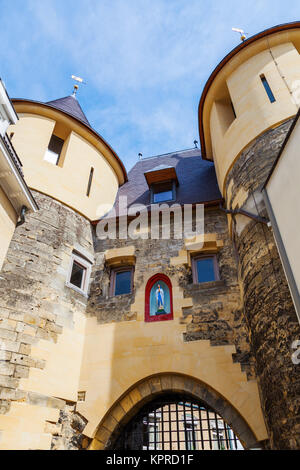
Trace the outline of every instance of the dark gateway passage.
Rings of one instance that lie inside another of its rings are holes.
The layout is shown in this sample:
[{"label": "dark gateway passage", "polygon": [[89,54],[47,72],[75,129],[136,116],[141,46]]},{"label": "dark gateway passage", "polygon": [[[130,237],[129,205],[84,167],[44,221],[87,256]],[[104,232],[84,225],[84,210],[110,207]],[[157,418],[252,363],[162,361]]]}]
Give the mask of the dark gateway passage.
[{"label": "dark gateway passage", "polygon": [[111,450],[188,450],[192,451],[199,450],[243,450],[243,446],[233,431],[222,418],[214,411],[199,401],[181,395],[173,394],[172,395],[162,396],[143,407],[139,412],[123,429],[116,442],[111,446]]}]

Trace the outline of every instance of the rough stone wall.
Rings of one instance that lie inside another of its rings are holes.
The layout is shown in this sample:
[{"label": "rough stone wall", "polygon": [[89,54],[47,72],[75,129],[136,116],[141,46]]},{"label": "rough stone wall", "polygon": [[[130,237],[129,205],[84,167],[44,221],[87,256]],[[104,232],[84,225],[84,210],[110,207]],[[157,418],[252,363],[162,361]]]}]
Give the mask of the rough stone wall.
[{"label": "rough stone wall", "polygon": [[90,439],[84,436],[83,432],[87,422],[81,415],[76,412],[76,405],[72,404],[66,404],[60,412],[58,423],[49,424],[48,430],[53,436],[51,447],[51,450],[86,450],[90,443]]},{"label": "rough stone wall", "polygon": [[[251,344],[251,349],[256,361],[256,372],[260,389],[262,406],[270,438],[270,446],[274,449],[300,449],[300,392],[299,367],[293,364],[291,358],[291,346],[293,341],[300,338],[300,329],[271,229],[264,225],[242,216],[236,216],[233,222],[233,232],[239,259],[239,276],[242,281],[244,306]],[[260,137],[244,151],[228,175],[226,188],[227,194],[226,202],[229,209],[241,207],[255,214],[267,216],[260,191],[292,122],[288,121],[277,128],[270,130]]]},{"label": "rough stone wall", "polygon": [[239,192],[259,191],[263,185],[279,152],[281,146],[292,123],[293,119],[290,119],[274,129],[268,130],[245,149],[235,163],[227,176],[226,183],[226,203],[228,208],[235,206],[235,199]]},{"label": "rough stone wall", "polygon": [[[229,238],[226,215],[218,209],[207,209],[205,213],[205,233],[217,233],[218,239],[223,240],[224,245],[217,255],[221,280],[204,284],[193,284],[192,270],[188,265],[182,265],[174,266],[171,261],[172,257],[177,257],[180,250],[184,249],[184,240],[170,239],[172,240],[117,240],[101,240],[95,239],[96,258],[87,311],[88,316],[96,316],[99,323],[126,321],[134,319],[130,307],[134,303],[136,294],[144,283],[145,275],[163,273],[170,277],[177,276],[179,284],[182,288],[185,297],[192,298],[194,307],[184,309],[182,320],[187,323],[184,341],[190,341],[202,339],[211,340],[212,345],[218,345],[235,344],[237,352],[234,360],[240,362],[250,378],[254,376],[253,359],[251,358],[247,332],[242,309],[236,262],[231,242]],[[134,245],[136,258],[134,277],[134,289],[132,294],[117,296],[113,297],[109,296],[110,269],[105,263],[104,253],[107,250]]]},{"label": "rough stone wall", "polygon": [[17,228],[11,243],[0,276],[0,414],[8,414],[12,401],[21,401],[32,405],[57,408],[63,410],[66,404],[65,400],[20,389],[20,379],[27,378],[33,368],[45,369],[46,361],[34,357],[31,352],[32,346],[38,345],[40,339],[56,343],[65,326],[72,328],[73,316],[74,312],[85,312],[87,298],[65,286],[67,272],[73,247],[78,244],[93,254],[93,245],[90,223],[84,218],[62,204],[35,191],[34,196],[40,208],[38,212],[27,216],[25,224]]}]

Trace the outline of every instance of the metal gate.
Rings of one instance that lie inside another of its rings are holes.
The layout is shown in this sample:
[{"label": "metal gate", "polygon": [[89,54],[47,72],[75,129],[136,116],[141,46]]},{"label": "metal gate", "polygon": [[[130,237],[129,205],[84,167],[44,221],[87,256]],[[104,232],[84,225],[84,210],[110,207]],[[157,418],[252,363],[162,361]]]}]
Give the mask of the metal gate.
[{"label": "metal gate", "polygon": [[199,450],[243,450],[243,446],[233,431],[222,418],[213,410],[203,403],[185,396],[176,394],[162,396],[143,407],[139,412],[123,429],[114,445],[112,446],[114,450],[188,450],[192,451]]}]

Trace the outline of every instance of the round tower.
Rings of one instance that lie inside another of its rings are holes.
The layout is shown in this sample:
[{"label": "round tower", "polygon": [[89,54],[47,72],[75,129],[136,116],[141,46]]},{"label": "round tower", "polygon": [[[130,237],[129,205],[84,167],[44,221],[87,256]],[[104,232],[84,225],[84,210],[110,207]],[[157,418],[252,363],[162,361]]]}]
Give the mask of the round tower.
[{"label": "round tower", "polygon": [[[1,347],[1,374],[0,414],[4,414],[0,449],[55,449],[80,447],[81,443],[75,439],[67,443],[58,437],[60,431],[57,427],[67,427],[72,435],[76,434],[67,410],[73,410],[78,398],[78,386],[83,349],[89,284],[94,258],[92,223],[112,207],[119,187],[128,179],[123,165],[116,154],[100,135],[92,129],[77,100],[74,95],[47,103],[16,99],[14,105],[20,120],[8,130],[14,146],[22,161],[25,178],[39,207],[39,211],[32,214],[25,213],[25,222],[15,230],[1,273],[0,286]],[[86,423],[75,415],[76,426],[83,429]]]},{"label": "round tower", "polygon": [[12,100],[19,117],[19,121],[12,129],[13,133],[12,141],[15,148],[22,158],[26,180],[29,187],[53,198],[72,208],[91,221],[98,219],[113,205],[119,185],[123,184],[126,180],[126,172],[122,163],[117,155],[104,139],[91,127],[79,104],[75,95],[44,103],[18,99]]},{"label": "round tower", "polygon": [[299,448],[300,443],[297,418],[299,414],[299,381],[297,377],[297,367],[291,359],[293,341],[300,338],[299,325],[271,229],[265,222],[266,213],[261,190],[299,107],[300,63],[300,22],[273,27],[246,40],[228,54],[219,64],[208,79],[201,97],[199,107],[199,128],[203,159],[214,160],[220,190],[224,198],[231,234],[237,250],[239,270],[244,302],[244,310],[248,326],[252,349],[256,360],[256,371],[260,389],[262,407],[269,433],[271,449]]}]

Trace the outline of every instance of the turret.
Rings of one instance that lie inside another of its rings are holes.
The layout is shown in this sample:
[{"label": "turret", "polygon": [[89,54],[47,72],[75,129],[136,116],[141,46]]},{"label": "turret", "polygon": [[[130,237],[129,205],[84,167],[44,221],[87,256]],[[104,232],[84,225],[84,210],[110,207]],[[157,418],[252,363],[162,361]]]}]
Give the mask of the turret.
[{"label": "turret", "polygon": [[217,66],[206,83],[199,105],[199,128],[203,158],[214,161],[216,168],[220,189],[224,194],[227,175],[236,160],[244,149],[263,133],[274,128],[295,115],[299,107],[300,79],[300,21],[274,27],[260,33],[243,42],[229,53]]},{"label": "turret", "polygon": [[72,208],[90,220],[98,219],[114,202],[118,188],[126,181],[126,172],[123,165],[117,155],[105,140],[91,127],[78,102],[75,94],[63,98],[45,103],[30,100],[16,99],[12,101],[19,116],[19,121],[13,129],[13,143],[17,151],[22,157],[24,164],[24,171],[29,187],[53,198]]},{"label": "turret", "polygon": [[[18,99],[13,101],[20,120],[7,131],[23,163],[24,176],[36,202],[31,214],[27,212],[25,223],[14,231],[11,242],[4,261],[0,279],[0,309],[2,316],[0,324],[0,335],[2,339],[1,352],[5,361],[2,370],[0,413],[10,416],[1,433],[0,448],[26,448],[50,449],[52,440],[52,422],[59,420],[59,410],[64,409],[67,403],[76,403],[85,333],[86,309],[94,257],[92,222],[113,206],[118,189],[126,180],[126,172],[117,155],[98,133],[92,129],[74,94],[67,97],[46,103]],[[12,437],[10,423],[11,417],[14,423],[14,432]],[[15,220],[11,224],[7,227],[13,231]]]},{"label": "turret", "polygon": [[299,325],[287,282],[276,245],[261,191],[297,112],[300,102],[300,21],[271,28],[244,41],[224,58],[212,73],[205,86],[199,105],[199,129],[203,159],[214,160],[220,190],[224,198],[230,229],[236,252],[243,297],[243,306],[251,342],[251,350],[254,354],[263,410],[268,430],[271,448],[276,449],[298,448],[299,444],[297,428],[295,422],[296,397],[300,392],[297,382],[298,371],[292,362],[290,348],[300,335]]}]

